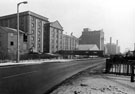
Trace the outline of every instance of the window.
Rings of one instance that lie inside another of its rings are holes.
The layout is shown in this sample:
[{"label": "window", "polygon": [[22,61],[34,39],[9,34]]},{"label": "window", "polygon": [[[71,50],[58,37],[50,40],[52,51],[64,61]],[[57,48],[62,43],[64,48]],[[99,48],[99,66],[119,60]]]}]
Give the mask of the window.
[{"label": "window", "polygon": [[34,27],[34,23],[32,23],[32,27]]},{"label": "window", "polygon": [[34,43],[31,43],[31,46],[34,47]]},{"label": "window", "polygon": [[40,38],[38,38],[38,42],[40,42]]},{"label": "window", "polygon": [[38,29],[39,33],[41,30],[40,26]]},{"label": "window", "polygon": [[23,41],[26,42],[27,42],[27,35],[24,34],[23,37]]},{"label": "window", "polygon": [[32,30],[31,33],[34,34],[34,30]]},{"label": "window", "polygon": [[13,46],[14,44],[13,40],[12,42],[11,40],[10,45]]},{"label": "window", "polygon": [[40,44],[38,44],[38,48],[40,48]]},{"label": "window", "polygon": [[9,35],[13,37],[14,34],[12,33]]},{"label": "window", "polygon": [[33,41],[34,40],[34,36],[31,36],[31,40]]},{"label": "window", "polygon": [[41,22],[38,23],[39,29],[41,26]]},{"label": "window", "polygon": [[38,31],[38,35],[40,35],[40,33],[42,32]]}]

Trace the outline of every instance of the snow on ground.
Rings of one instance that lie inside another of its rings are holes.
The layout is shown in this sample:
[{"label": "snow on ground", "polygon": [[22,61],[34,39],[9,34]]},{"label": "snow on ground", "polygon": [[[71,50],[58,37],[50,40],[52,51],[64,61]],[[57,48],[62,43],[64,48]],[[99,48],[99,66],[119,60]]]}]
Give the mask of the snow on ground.
[{"label": "snow on ground", "polygon": [[97,68],[93,69],[95,70],[86,70],[86,71],[79,74],[71,78],[64,82],[64,83],[51,93],[52,94],[135,94],[135,82],[131,83],[130,81],[130,77],[128,76],[117,75],[111,74],[104,74],[100,71],[102,70],[97,70]]},{"label": "snow on ground", "polygon": [[4,63],[0,63],[0,66],[12,65],[16,65],[27,64],[38,64],[46,62],[68,62],[73,60],[71,59],[42,59],[38,60],[27,60],[21,61],[18,63],[17,63],[14,61],[15,62],[11,61]]},{"label": "snow on ground", "polygon": [[[17,65],[28,64],[26,65],[33,64],[39,64],[47,62],[67,62],[75,60],[85,60],[83,59],[41,59],[39,60],[25,60],[21,61],[18,63],[15,62],[17,61],[9,61],[5,63],[0,63],[0,66],[13,65]],[[93,59],[94,61],[94,58],[90,58],[88,59]],[[95,59],[97,59],[96,57]]]}]

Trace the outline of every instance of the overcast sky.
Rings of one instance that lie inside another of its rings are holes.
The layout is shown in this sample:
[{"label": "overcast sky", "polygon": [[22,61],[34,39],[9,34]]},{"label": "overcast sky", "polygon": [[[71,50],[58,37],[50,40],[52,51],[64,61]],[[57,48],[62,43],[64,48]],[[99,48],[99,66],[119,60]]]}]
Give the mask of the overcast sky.
[{"label": "overcast sky", "polygon": [[[63,27],[64,29],[64,33],[70,34],[72,32],[76,37],[80,37],[81,34],[83,30],[83,28],[89,28],[92,30],[96,30],[103,29],[103,30],[105,34],[105,43],[109,43],[109,39],[111,36],[114,43],[118,40],[121,47],[122,52],[128,49],[134,50],[135,34],[135,0],[25,0],[28,1],[28,4],[20,6],[20,11],[25,11],[29,10],[39,14],[48,18],[49,18],[49,21],[53,21],[58,20]],[[24,0],[5,0],[1,1],[0,6],[1,11],[0,12],[0,16],[11,14],[16,12],[16,6],[18,2],[22,1]]]}]

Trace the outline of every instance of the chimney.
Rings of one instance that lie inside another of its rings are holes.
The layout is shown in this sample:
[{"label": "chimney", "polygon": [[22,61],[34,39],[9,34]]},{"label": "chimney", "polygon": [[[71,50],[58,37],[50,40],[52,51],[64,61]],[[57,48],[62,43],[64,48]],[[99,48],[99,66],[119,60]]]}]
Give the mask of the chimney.
[{"label": "chimney", "polygon": [[134,44],[134,52],[135,50],[135,42]]},{"label": "chimney", "polygon": [[116,40],[116,44],[118,47],[118,40]]},{"label": "chimney", "polygon": [[112,37],[110,37],[110,44],[112,44]]}]

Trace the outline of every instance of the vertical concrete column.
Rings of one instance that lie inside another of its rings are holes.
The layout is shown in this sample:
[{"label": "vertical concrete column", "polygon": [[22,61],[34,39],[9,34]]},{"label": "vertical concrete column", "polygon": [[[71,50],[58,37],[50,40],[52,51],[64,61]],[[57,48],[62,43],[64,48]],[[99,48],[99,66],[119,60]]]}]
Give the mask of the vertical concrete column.
[{"label": "vertical concrete column", "polygon": [[37,38],[38,26],[38,19],[36,19],[36,26],[35,39],[35,50],[37,53],[37,42],[38,38]]},{"label": "vertical concrete column", "polygon": [[134,82],[134,66],[135,65],[131,64],[131,82]]},{"label": "vertical concrete column", "polygon": [[28,16],[27,20],[28,18],[28,33],[29,35],[30,34],[29,36],[28,34],[28,48],[29,50],[31,47],[31,20],[31,16]]},{"label": "vertical concrete column", "polygon": [[43,47],[44,43],[43,45],[44,35],[44,26],[45,22],[42,21],[42,25],[41,36],[41,52],[43,52]]}]

